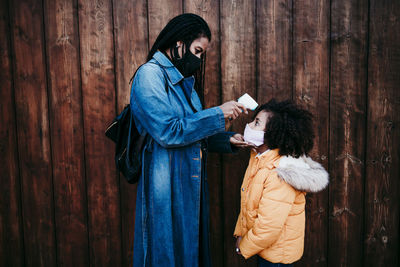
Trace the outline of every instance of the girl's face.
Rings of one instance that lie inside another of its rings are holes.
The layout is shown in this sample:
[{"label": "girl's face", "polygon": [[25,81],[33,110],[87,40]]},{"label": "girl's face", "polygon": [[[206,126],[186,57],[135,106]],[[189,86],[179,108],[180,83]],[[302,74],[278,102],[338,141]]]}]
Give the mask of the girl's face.
[{"label": "girl's face", "polygon": [[[208,47],[209,43],[209,41],[207,37],[202,36],[194,40],[190,46],[190,50],[196,57],[200,58],[202,54],[204,54],[206,51]],[[182,41],[178,41],[177,44],[179,47],[178,52],[180,57],[182,57],[183,53],[182,49],[183,47],[183,43]]]},{"label": "girl's face", "polygon": [[254,130],[265,131],[266,125],[270,118],[271,118],[272,114],[271,112],[264,111],[260,111],[255,118],[251,123],[249,123],[250,128]]}]

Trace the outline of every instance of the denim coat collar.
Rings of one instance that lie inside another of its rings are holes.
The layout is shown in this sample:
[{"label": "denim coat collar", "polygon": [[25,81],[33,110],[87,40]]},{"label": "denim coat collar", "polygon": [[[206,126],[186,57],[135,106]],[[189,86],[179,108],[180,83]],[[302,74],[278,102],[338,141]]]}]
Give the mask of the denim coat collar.
[{"label": "denim coat collar", "polygon": [[167,57],[161,51],[157,51],[154,55],[152,60],[155,60],[164,70],[173,86],[175,86],[179,83],[181,83],[182,90],[183,90],[192,103],[197,112],[198,111],[202,110],[202,105],[197,96],[193,97],[193,95],[195,92],[194,88],[195,78],[192,76],[185,78],[180,72]]},{"label": "denim coat collar", "polygon": [[180,72],[167,57],[162,52],[158,51],[153,55],[153,59],[157,61],[165,70],[167,74],[169,79],[173,85],[175,85],[182,81],[184,79],[189,82],[194,83],[194,78],[193,76],[186,78],[184,78],[184,77]]}]

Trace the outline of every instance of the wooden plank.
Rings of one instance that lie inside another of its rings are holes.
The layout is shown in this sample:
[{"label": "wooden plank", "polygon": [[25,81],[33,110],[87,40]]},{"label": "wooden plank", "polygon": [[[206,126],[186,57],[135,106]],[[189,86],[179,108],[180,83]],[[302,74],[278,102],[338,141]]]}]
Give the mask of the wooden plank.
[{"label": "wooden plank", "polygon": [[0,196],[0,266],[24,266],[24,254],[22,224],[20,191],[20,187],[17,140],[16,135],[16,129],[14,95],[10,45],[10,34],[8,8],[7,1],[0,1],[0,33],[3,38],[0,39],[0,76],[2,83],[0,94],[1,103],[0,108],[0,148],[2,159],[0,166],[0,172],[2,175],[2,193]]},{"label": "wooden plank", "polygon": [[[211,41],[208,48],[206,58],[206,67],[204,93],[204,101],[205,108],[213,107],[221,104],[220,83],[221,85],[220,74],[220,46],[219,37],[220,33],[219,24],[219,5],[218,1],[214,1],[186,0],[184,3],[185,12],[197,14],[205,19],[210,28],[212,34]],[[209,153],[207,161],[207,172],[209,188],[210,202],[210,249],[213,266],[223,266],[224,257],[223,208],[223,202],[221,172],[221,155],[213,153]]]},{"label": "wooden plank", "polygon": [[211,31],[212,39],[207,49],[206,62],[205,84],[204,89],[204,103],[206,109],[221,104],[220,85],[221,81],[220,72],[221,47],[220,46],[219,11],[219,6],[218,2],[214,1],[190,0],[184,0],[185,13],[193,13],[199,15],[206,21],[209,26]]},{"label": "wooden plank", "polygon": [[364,180],[363,172],[365,160],[364,158],[365,152],[366,85],[367,44],[366,40],[368,9],[368,1],[362,0],[353,0],[349,1],[332,1],[331,6],[331,61],[330,78],[331,82],[330,109],[330,173],[331,181],[329,190],[330,198],[329,237],[329,266],[361,266],[363,254],[361,243],[363,231],[363,218]]},{"label": "wooden plank", "polygon": [[[246,92],[254,97],[256,93],[256,30],[255,10],[256,8],[255,2],[247,1],[222,1],[220,5],[221,43],[221,65],[222,99],[223,102],[230,100],[236,99]],[[254,258],[248,261],[235,253],[235,239],[233,236],[234,229],[240,209],[240,188],[245,170],[247,166],[249,155],[249,151],[242,151],[235,155],[224,155],[223,164],[223,171],[222,175],[223,179],[224,215],[224,237],[225,241],[224,262],[224,266],[239,266],[240,264],[247,266],[255,266]],[[245,123],[251,119],[251,116],[243,116],[233,122],[232,130],[243,133]]]},{"label": "wooden plank", "polygon": [[56,249],[54,219],[51,155],[48,112],[48,96],[47,96],[43,30],[43,9],[42,2],[32,1],[10,1],[10,6],[12,37],[14,49],[14,81],[16,112],[21,184],[25,252],[25,266],[56,266]]},{"label": "wooden plank", "polygon": [[107,123],[112,121],[116,114],[115,107],[116,102],[115,91],[114,59],[112,8],[111,1],[87,1],[79,0],[79,23],[82,85],[84,124],[84,132],[87,186],[90,263],[94,266],[121,266],[121,228],[119,182],[117,178],[114,163],[114,144],[104,136],[104,131]]},{"label": "wooden plank", "polygon": [[372,0],[370,4],[370,32],[369,36],[368,91],[367,150],[366,159],[365,227],[364,246],[364,266],[399,266],[400,262],[399,255],[399,189],[400,166],[399,141],[400,131],[399,127],[400,121],[400,95],[399,91],[400,77],[400,34],[399,30],[400,24],[400,1],[380,1]]},{"label": "wooden plank", "polygon": [[78,14],[76,5],[72,1],[60,0],[46,0],[45,5],[46,51],[47,51],[50,116],[52,151],[55,214],[57,245],[57,265],[72,266],[89,266],[87,215],[86,186],[85,180],[83,134],[82,102],[79,67],[79,39],[77,18]]},{"label": "wooden plank", "polygon": [[[257,61],[257,98],[260,103],[264,103],[273,97],[279,100],[292,99],[292,85],[293,81],[292,68],[292,5],[293,0],[277,0],[267,1],[257,0]],[[243,47],[245,49],[239,52],[244,54],[251,53],[250,47]]]},{"label": "wooden plank", "polygon": [[160,32],[168,22],[172,18],[182,13],[183,8],[182,5],[182,1],[166,0],[148,0],[148,13],[149,35],[149,50],[150,50]]},{"label": "wooden plank", "polygon": [[[328,169],[329,119],[329,109],[325,108],[329,106],[329,17],[330,1],[309,1],[302,0],[293,2],[293,40],[294,92],[294,101],[314,114],[314,127],[316,137],[314,141],[314,147],[311,153],[311,157],[321,163]],[[317,194],[308,194],[306,208],[306,225],[305,250],[301,261],[295,266],[327,266],[328,240],[328,190]]]},{"label": "wooden plank", "polygon": [[[137,68],[146,61],[148,50],[147,2],[145,0],[137,1],[124,0],[122,1],[113,1],[114,22],[115,34],[114,38],[116,50],[116,65],[117,103],[117,110],[120,112],[129,101],[130,93],[130,87],[129,80]],[[123,266],[131,266],[133,261],[133,253],[135,210],[137,185],[129,185],[121,174],[120,178],[121,198],[122,245],[122,261]]]}]

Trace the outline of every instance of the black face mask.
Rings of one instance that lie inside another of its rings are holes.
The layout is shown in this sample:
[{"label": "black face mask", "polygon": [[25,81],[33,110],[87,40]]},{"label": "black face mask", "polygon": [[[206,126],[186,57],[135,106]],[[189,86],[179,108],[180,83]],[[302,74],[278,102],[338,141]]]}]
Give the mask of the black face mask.
[{"label": "black face mask", "polygon": [[[202,60],[194,55],[190,50],[191,49],[186,49],[186,51],[183,57],[179,58],[178,47],[175,47],[173,52],[173,63],[175,66],[181,73],[184,77],[189,77],[193,75],[201,66],[201,64]],[[188,44],[186,47],[190,47]]]}]

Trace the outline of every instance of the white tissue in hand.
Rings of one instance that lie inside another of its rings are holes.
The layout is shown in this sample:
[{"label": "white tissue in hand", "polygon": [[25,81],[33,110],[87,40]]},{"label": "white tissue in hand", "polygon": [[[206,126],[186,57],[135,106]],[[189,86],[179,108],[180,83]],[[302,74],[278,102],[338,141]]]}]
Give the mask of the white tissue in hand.
[{"label": "white tissue in hand", "polygon": [[246,93],[245,94],[241,96],[238,100],[238,102],[242,104],[247,108],[253,110],[255,110],[258,106],[258,104],[251,96]]}]

